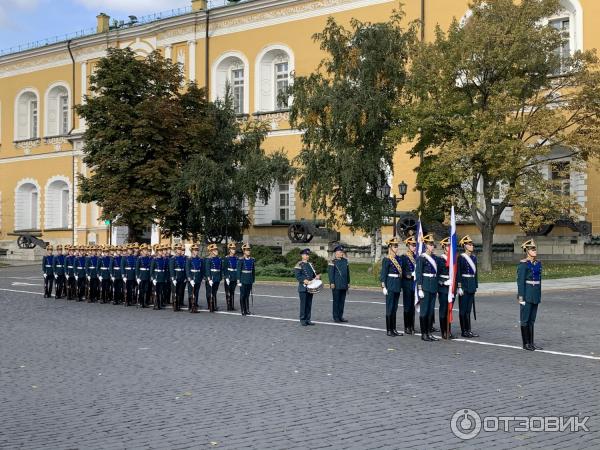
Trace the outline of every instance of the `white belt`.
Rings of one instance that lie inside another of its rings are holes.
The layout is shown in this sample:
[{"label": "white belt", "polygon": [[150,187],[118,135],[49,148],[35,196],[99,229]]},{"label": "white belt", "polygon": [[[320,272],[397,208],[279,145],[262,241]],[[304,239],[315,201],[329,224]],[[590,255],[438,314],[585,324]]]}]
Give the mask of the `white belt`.
[{"label": "white belt", "polygon": [[387,274],[388,277],[397,278],[400,276],[397,274]]},{"label": "white belt", "polygon": [[190,272],[195,272],[193,273],[200,272],[201,272],[201,270],[191,269],[190,268]]},{"label": "white belt", "polygon": [[52,265],[45,265],[45,267],[52,267]]},{"label": "white belt", "polygon": [[444,278],[448,279],[449,277],[449,275],[440,275],[441,278]]},{"label": "white belt", "polygon": [[67,268],[71,269],[74,267],[72,266],[67,266]]},{"label": "white belt", "polygon": [[474,278],[475,276],[476,275],[468,274],[463,274],[462,277],[467,278]]},{"label": "white belt", "polygon": [[218,269],[209,269],[213,272],[219,272],[222,270]]},{"label": "white belt", "polygon": [[62,268],[64,266],[62,265],[56,265],[57,269],[58,267]]},{"label": "white belt", "polygon": [[143,271],[147,271],[150,269],[146,268],[141,268],[139,270]]},{"label": "white belt", "polygon": [[78,270],[82,270],[86,268],[84,267],[77,267]]},{"label": "white belt", "polygon": [[245,273],[252,273],[252,271],[250,270],[243,270],[240,272]]},{"label": "white belt", "polygon": [[100,270],[107,270],[110,268],[108,267],[102,266],[101,265]]},{"label": "white belt", "polygon": [[427,277],[432,278],[438,276],[435,274],[425,273],[421,274],[425,277]]},{"label": "white belt", "polygon": [[131,267],[126,267],[123,269],[128,270],[132,270],[135,268]]},{"label": "white belt", "polygon": [[164,272],[164,270],[161,270],[155,269],[154,272]]},{"label": "white belt", "polygon": [[237,269],[232,268],[228,268],[228,271],[236,271]]},{"label": "white belt", "polygon": [[526,280],[526,283],[532,285],[538,285],[542,282],[538,281]]},{"label": "white belt", "polygon": [[177,268],[173,270],[177,271],[182,271],[185,269]]}]

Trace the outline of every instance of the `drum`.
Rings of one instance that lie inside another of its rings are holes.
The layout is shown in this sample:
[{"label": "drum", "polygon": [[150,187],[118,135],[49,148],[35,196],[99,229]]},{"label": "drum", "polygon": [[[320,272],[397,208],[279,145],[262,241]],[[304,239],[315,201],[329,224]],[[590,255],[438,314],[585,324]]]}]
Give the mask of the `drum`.
[{"label": "drum", "polygon": [[318,279],[314,279],[308,284],[306,286],[308,293],[314,294],[319,292],[321,290],[323,285],[322,281]]}]

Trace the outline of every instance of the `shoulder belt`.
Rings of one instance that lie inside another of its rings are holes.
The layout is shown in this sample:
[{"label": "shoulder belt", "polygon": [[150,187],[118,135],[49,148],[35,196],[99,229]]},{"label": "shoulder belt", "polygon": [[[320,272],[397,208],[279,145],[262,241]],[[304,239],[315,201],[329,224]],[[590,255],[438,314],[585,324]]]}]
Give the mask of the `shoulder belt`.
[{"label": "shoulder belt", "polygon": [[473,261],[470,256],[465,253],[462,253],[461,255],[467,262],[470,266],[474,273],[478,272],[477,271],[475,263]]},{"label": "shoulder belt", "polygon": [[432,257],[426,253],[422,253],[421,256],[428,260],[428,261],[433,267],[436,273],[437,273],[438,268],[436,263]]},{"label": "shoulder belt", "polygon": [[389,257],[388,255],[388,258],[392,263],[398,271],[399,274],[402,274],[402,269],[400,265],[396,259],[394,255],[394,257]]}]

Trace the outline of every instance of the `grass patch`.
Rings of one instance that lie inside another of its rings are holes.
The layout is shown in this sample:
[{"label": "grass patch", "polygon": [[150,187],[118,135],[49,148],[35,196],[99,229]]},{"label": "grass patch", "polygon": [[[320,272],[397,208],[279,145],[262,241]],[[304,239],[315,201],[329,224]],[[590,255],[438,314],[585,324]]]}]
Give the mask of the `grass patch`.
[{"label": "grass patch", "polygon": [[[600,265],[590,264],[573,264],[543,263],[543,279],[553,279],[600,275]],[[351,279],[351,285],[355,286],[370,287],[379,287],[380,283],[378,277],[378,273],[374,275],[371,271],[371,264],[365,263],[350,263]],[[479,280],[481,283],[492,282],[516,282],[516,269],[517,265],[513,263],[495,263],[492,273],[479,273]],[[294,277],[257,276],[257,280],[262,281],[295,281]],[[328,278],[326,273],[323,273],[321,277],[326,288],[328,286]]]}]

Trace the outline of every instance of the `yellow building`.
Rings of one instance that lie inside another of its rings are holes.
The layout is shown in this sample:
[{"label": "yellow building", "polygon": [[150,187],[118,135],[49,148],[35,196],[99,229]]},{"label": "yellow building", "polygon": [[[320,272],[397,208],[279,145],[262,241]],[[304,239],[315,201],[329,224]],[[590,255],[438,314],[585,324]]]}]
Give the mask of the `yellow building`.
[{"label": "yellow building", "polygon": [[[353,16],[364,21],[385,21],[399,4],[398,0],[250,0],[219,6],[208,8],[205,0],[192,0],[188,8],[157,17],[153,16],[128,23],[115,23],[106,15],[100,13],[95,33],[26,50],[0,52],[0,244],[16,241],[15,232],[30,231],[51,242],[104,243],[110,239],[109,226],[99,220],[100,212],[96,204],[77,204],[77,174],[88,171],[82,162],[82,133],[86,124],[73,114],[73,106],[83,101],[95,63],[109,47],[129,47],[142,56],[158,48],[165,56],[182,63],[187,78],[208,87],[211,99],[222,95],[227,81],[233,86],[238,112],[254,115],[271,123],[272,129],[265,145],[267,150],[283,148],[293,157],[301,147],[301,135],[289,127],[285,105],[277,104],[276,91],[289,83],[291,73],[306,74],[315,69],[323,55],[312,39],[313,34],[322,30],[329,15],[347,24]],[[286,221],[314,218],[309,209],[299,202],[292,183],[277,186],[268,205],[257,205],[253,215],[254,225],[248,232],[252,241],[279,244],[287,241]],[[548,19],[569,32],[569,50],[600,48],[600,31],[593,23],[600,15],[600,2],[593,0],[562,0],[564,13]],[[403,0],[407,21],[421,18],[424,22],[424,39],[431,39],[436,25],[447,28],[454,17],[461,18],[467,14],[469,0]],[[585,208],[587,221],[597,230],[600,226],[600,176],[595,168],[584,173],[573,173],[565,182]],[[397,153],[393,187],[403,180],[412,188],[415,184],[414,162],[400,149]],[[511,224],[512,212],[508,209],[503,217],[505,224],[498,228],[496,242],[512,242],[519,229]],[[408,211],[418,206],[419,194],[410,188],[399,209]],[[364,246],[368,239],[342,229],[342,242]],[[568,229],[556,228],[553,233],[571,233]],[[464,225],[463,231],[476,233],[472,226]],[[393,232],[389,226],[384,229],[384,236]]]}]

